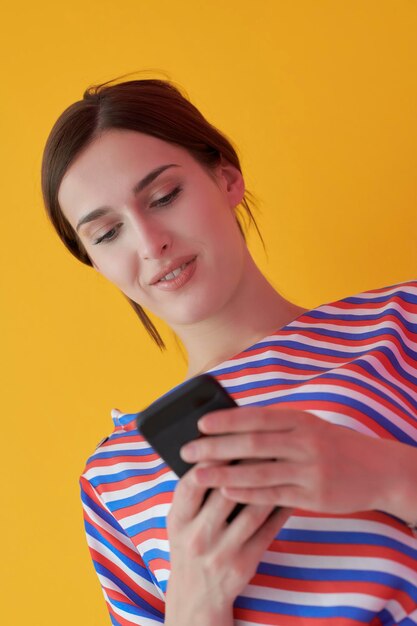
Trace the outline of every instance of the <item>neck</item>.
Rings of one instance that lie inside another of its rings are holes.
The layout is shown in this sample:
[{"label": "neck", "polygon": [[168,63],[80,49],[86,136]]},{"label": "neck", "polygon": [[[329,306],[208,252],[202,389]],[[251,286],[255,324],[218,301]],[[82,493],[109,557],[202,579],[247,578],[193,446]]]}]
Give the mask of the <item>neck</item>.
[{"label": "neck", "polygon": [[237,354],[263,337],[276,331],[292,321],[307,310],[292,303],[281,296],[262,274],[249,254],[245,271],[245,279],[233,298],[214,316],[191,325],[178,327],[173,329],[185,347],[188,357],[188,365],[187,378],[194,376],[213,367]]}]

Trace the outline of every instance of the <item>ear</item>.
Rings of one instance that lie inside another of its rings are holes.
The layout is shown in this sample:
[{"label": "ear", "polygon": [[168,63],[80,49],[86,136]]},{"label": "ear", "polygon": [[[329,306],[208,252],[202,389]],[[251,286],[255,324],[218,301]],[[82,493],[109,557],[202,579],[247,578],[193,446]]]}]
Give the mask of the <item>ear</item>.
[{"label": "ear", "polygon": [[245,183],[242,174],[239,169],[228,161],[222,156],[221,161],[218,167],[218,174],[220,181],[224,187],[225,192],[227,193],[229,200],[230,208],[233,209],[242,201],[245,191]]}]

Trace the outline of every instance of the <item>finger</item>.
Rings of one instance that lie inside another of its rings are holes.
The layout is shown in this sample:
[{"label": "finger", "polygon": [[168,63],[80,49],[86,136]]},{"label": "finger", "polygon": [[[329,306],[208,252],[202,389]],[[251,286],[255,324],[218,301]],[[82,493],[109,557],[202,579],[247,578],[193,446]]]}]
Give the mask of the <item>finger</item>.
[{"label": "finger", "polygon": [[281,528],[282,528],[292,513],[292,508],[278,508],[271,513],[262,526],[257,529],[242,548],[242,557],[259,562],[261,559],[264,552],[269,547]]},{"label": "finger", "polygon": [[266,431],[274,430],[285,431],[293,430],[307,414],[303,411],[278,407],[276,405],[263,407],[257,406],[240,406],[222,410],[209,412],[198,421],[198,427],[201,432],[205,434],[216,434],[237,432]]},{"label": "finger", "polygon": [[311,497],[305,489],[297,485],[281,485],[272,487],[251,489],[247,488],[237,488],[227,487],[221,488],[221,492],[225,497],[237,502],[251,504],[268,505],[274,505],[287,507],[308,508],[311,503]]},{"label": "finger", "polygon": [[305,468],[299,464],[277,460],[278,461],[267,461],[248,464],[239,463],[234,465],[204,466],[197,466],[195,472],[195,479],[198,484],[208,487],[221,487],[250,488],[276,486],[284,484],[300,484],[304,478]]},{"label": "finger", "polygon": [[206,533],[210,533],[213,541],[215,536],[224,525],[228,517],[236,506],[237,503],[227,498],[221,493],[219,489],[215,489],[210,491],[209,495],[202,505],[196,518],[204,529]]},{"label": "finger", "polygon": [[196,468],[193,467],[179,480],[174,493],[172,504],[169,514],[170,523],[176,525],[177,523],[181,525],[185,524],[195,517],[201,507],[207,488],[198,484],[195,479],[194,474]]},{"label": "finger", "polygon": [[191,463],[202,461],[230,461],[235,459],[254,458],[261,458],[265,459],[278,458],[282,460],[303,460],[306,456],[306,446],[302,438],[297,438],[295,433],[273,432],[253,432],[249,433],[227,434],[213,437],[205,436],[188,443],[181,448],[180,453],[184,460]]},{"label": "finger", "polygon": [[243,508],[231,522],[225,530],[221,537],[221,541],[226,551],[230,551],[235,546],[241,546],[256,533],[259,528],[265,523],[268,518],[274,511],[276,507],[273,505],[258,505],[248,504]]}]

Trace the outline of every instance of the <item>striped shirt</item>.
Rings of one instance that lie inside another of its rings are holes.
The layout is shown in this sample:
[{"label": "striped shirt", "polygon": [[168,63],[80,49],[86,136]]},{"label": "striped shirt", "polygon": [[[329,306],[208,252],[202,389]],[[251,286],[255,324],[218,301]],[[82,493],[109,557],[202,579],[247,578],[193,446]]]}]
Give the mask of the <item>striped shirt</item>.
[{"label": "striped shirt", "polygon": [[[417,280],[372,290],[315,308],[210,371],[240,405],[274,405],[308,411],[329,422],[351,428],[369,436],[397,440],[417,447]],[[264,554],[253,577],[234,603],[234,618],[236,626],[263,625],[296,626],[349,626],[359,624],[417,626],[417,537],[404,521],[382,511],[366,511],[345,515],[327,514],[295,509]],[[170,568],[170,558],[166,519],[178,479],[135,429],[136,413],[124,413],[114,418],[114,430],[89,459],[80,480],[88,544],[113,624],[119,626],[153,626],[164,622],[164,599]]]}]

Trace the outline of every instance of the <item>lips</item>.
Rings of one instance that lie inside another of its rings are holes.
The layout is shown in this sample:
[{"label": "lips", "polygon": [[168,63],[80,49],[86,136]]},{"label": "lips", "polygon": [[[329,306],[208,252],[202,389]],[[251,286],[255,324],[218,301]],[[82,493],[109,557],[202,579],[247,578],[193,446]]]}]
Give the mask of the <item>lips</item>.
[{"label": "lips", "polygon": [[186,256],[178,257],[171,262],[167,265],[159,272],[152,277],[149,283],[151,286],[157,283],[168,274],[179,268],[183,265],[188,263],[197,257],[194,255],[188,255]]}]

